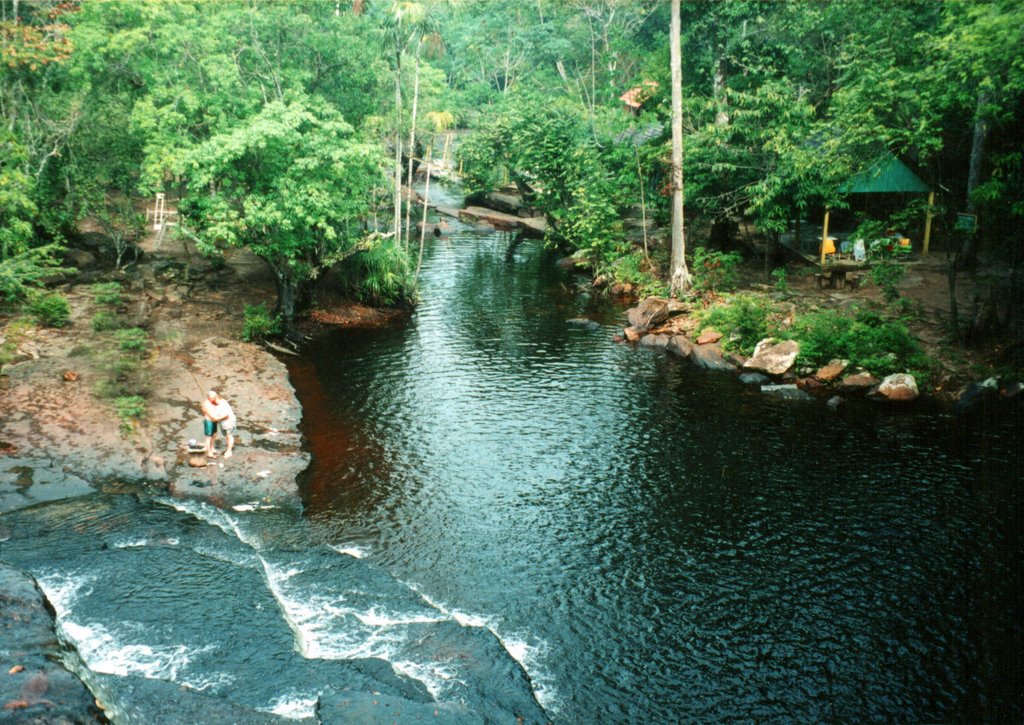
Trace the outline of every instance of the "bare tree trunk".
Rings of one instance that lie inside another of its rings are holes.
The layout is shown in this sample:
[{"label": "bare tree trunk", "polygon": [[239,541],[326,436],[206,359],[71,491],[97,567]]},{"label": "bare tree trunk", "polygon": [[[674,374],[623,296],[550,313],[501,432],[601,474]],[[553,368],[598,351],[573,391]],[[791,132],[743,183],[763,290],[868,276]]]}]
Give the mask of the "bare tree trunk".
[{"label": "bare tree trunk", "polygon": [[405,232],[405,242],[407,249],[411,239],[411,209],[413,204],[412,191],[415,150],[416,125],[417,119],[419,85],[420,65],[420,55],[422,44],[422,37],[417,44],[415,61],[413,99],[411,113],[411,121],[407,183],[410,194],[406,207]]},{"label": "bare tree trunk", "polygon": [[716,106],[715,125],[720,126],[729,124],[728,102],[725,91],[726,85],[726,78],[724,49],[720,49],[720,53],[715,66],[713,80],[713,95]]},{"label": "bare tree trunk", "polygon": [[[984,158],[984,149],[987,136],[988,125],[984,115],[984,106],[988,103],[989,93],[983,90],[978,93],[968,173],[966,201],[968,212],[975,213],[975,206],[972,197],[975,190],[981,183],[982,166]],[[977,230],[972,233],[967,232],[959,256],[959,265],[963,268],[973,268],[976,262],[977,248],[976,244]]]},{"label": "bare tree trunk", "polygon": [[683,183],[682,92],[681,43],[680,0],[672,0],[671,5],[670,48],[671,75],[672,133],[672,168],[671,172],[672,202],[672,238],[670,276],[670,295],[674,296],[686,292],[690,285],[690,277],[685,258]]},{"label": "bare tree trunk", "polygon": [[638,182],[640,194],[642,221],[643,242],[644,256],[649,267],[651,263],[650,260],[648,244],[647,221],[644,182],[639,154],[638,147],[634,146],[638,175]]},{"label": "bare tree trunk", "polygon": [[395,102],[395,142],[394,181],[395,186],[394,195],[394,214],[393,227],[395,244],[400,245],[402,241],[401,214],[402,192],[402,173],[401,156],[402,150],[401,127],[401,108],[402,104],[401,81],[401,51],[397,51],[396,56]]},{"label": "bare tree trunk", "polygon": [[416,286],[421,268],[423,256],[427,223],[427,212],[429,201],[430,179],[429,166],[432,154],[433,138],[431,138],[431,142],[427,150],[426,161],[428,168],[426,179],[420,237],[418,259],[413,282],[413,289]]}]

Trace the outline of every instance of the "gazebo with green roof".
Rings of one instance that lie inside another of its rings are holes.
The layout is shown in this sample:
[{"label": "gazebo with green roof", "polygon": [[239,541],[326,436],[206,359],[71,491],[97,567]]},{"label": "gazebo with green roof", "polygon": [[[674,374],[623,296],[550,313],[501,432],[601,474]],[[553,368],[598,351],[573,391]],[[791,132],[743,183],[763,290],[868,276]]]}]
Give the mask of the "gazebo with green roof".
[{"label": "gazebo with green roof", "polygon": [[[870,166],[852,177],[838,189],[842,194],[892,193],[928,193],[929,195],[922,254],[927,256],[929,249],[934,192],[908,167],[891,153],[886,151]],[[824,266],[825,239],[828,235],[828,224],[829,214],[826,209],[821,250],[821,261]]]}]

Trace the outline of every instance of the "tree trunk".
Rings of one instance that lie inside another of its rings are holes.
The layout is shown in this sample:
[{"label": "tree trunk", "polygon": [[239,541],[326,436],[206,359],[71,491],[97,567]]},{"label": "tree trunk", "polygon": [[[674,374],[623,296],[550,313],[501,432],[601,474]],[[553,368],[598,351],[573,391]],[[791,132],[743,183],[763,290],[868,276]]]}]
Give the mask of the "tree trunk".
[{"label": "tree trunk", "polygon": [[275,314],[279,315],[282,323],[282,330],[286,339],[297,344],[302,342],[302,336],[295,323],[298,294],[298,286],[296,280],[285,270],[280,269],[269,260],[265,260],[273,271],[277,295],[277,301],[275,307]]},{"label": "tree trunk", "polygon": [[408,172],[407,179],[407,186],[411,193],[406,206],[405,231],[405,243],[407,250],[411,239],[411,211],[413,204],[413,199],[411,194],[413,178],[417,114],[420,70],[420,55],[422,43],[422,37],[417,44],[415,60],[414,83],[411,117]]},{"label": "tree trunk", "polygon": [[726,94],[726,62],[724,49],[720,49],[720,54],[716,61],[713,78],[713,96],[716,107],[715,126],[724,126],[729,124],[728,101]]},{"label": "tree trunk", "polygon": [[401,51],[396,52],[395,100],[395,147],[394,180],[395,187],[393,228],[395,245],[400,245],[402,240],[401,215],[402,191],[402,171],[401,156],[402,150],[401,127],[401,108],[402,104],[401,81]]},{"label": "tree trunk", "polygon": [[672,168],[671,172],[672,202],[672,238],[670,276],[670,295],[675,296],[686,292],[690,285],[690,277],[685,258],[684,213],[683,190],[682,85],[680,0],[672,0],[670,35],[672,127]]},{"label": "tree trunk", "polygon": [[[988,125],[984,115],[984,106],[988,103],[989,95],[987,91],[982,90],[978,93],[968,173],[966,205],[969,213],[975,213],[975,206],[972,197],[975,190],[981,182],[981,176],[984,157],[984,148],[987,135]],[[977,252],[977,229],[972,233],[966,233],[959,257],[961,268],[973,269],[976,262]]]}]

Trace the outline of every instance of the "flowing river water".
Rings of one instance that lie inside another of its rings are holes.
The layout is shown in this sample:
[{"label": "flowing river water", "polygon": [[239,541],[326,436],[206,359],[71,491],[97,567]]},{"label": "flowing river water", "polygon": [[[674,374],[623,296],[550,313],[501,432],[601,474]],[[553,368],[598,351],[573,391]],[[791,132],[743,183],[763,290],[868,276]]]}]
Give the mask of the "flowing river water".
[{"label": "flowing river water", "polygon": [[[555,723],[774,721],[1019,721],[1021,714],[1022,489],[1020,415],[957,418],[931,409],[895,410],[857,404],[838,416],[823,406],[763,398],[726,374],[699,371],[664,354],[610,342],[622,312],[590,302],[537,242],[512,243],[506,232],[478,232],[451,221],[451,234],[429,244],[422,272],[422,303],[407,325],[377,330],[339,330],[317,341],[290,371],[305,412],[304,430],[315,462],[301,483],[304,510],[220,510],[200,503],[131,496],[96,496],[35,507],[3,517],[13,536],[0,546],[0,557],[33,571],[58,611],[64,636],[78,648],[86,671],[165,679],[283,717],[309,717],[318,695],[346,686],[463,703],[492,723],[550,719]],[[568,323],[584,313],[600,322],[596,328]]]}]

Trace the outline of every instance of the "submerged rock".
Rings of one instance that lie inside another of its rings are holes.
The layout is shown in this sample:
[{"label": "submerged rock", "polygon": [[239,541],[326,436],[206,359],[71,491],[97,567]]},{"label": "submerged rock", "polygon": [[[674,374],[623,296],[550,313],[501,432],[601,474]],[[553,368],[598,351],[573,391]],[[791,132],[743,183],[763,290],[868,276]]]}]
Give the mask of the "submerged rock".
[{"label": "submerged rock", "polygon": [[765,373],[774,376],[783,375],[792,367],[799,353],[799,344],[795,341],[790,340],[778,342],[771,338],[766,338],[758,343],[751,358],[747,360],[743,367],[746,369]]},{"label": "submerged rock", "polygon": [[742,383],[750,385],[761,385],[769,383],[770,379],[769,377],[761,373],[753,372],[748,372],[740,375],[739,379]]},{"label": "submerged rock", "polygon": [[803,401],[812,401],[814,398],[794,384],[782,384],[778,385],[761,385],[761,392],[786,400],[802,402]]},{"label": "submerged rock", "polygon": [[974,410],[986,402],[995,399],[998,391],[998,381],[994,378],[990,378],[983,381],[968,384],[958,392],[954,406],[954,411],[960,413],[966,413]]},{"label": "submerged rock", "polygon": [[597,322],[588,318],[581,318],[574,318],[567,320],[567,324],[571,326],[592,330],[600,329],[600,324]]},{"label": "submerged rock", "polygon": [[31,576],[0,562],[0,679],[0,701],[4,704],[0,721],[7,723],[73,723],[98,721],[100,713],[91,694],[79,678],[57,663],[64,649],[57,638],[54,622],[44,596]]},{"label": "submerged rock", "polygon": [[486,723],[486,719],[458,703],[426,703],[410,701],[400,697],[377,693],[352,692],[322,697],[318,700],[316,712],[317,722],[323,725],[373,725],[386,722],[408,723],[420,722],[444,725],[467,725],[471,723]]},{"label": "submerged rock", "polygon": [[845,405],[846,400],[842,397],[837,395],[832,397],[828,400],[826,404],[829,409],[833,411],[836,411]]}]

